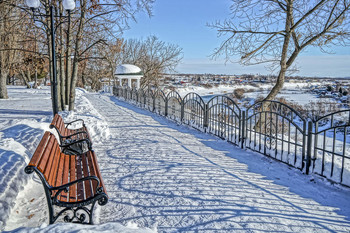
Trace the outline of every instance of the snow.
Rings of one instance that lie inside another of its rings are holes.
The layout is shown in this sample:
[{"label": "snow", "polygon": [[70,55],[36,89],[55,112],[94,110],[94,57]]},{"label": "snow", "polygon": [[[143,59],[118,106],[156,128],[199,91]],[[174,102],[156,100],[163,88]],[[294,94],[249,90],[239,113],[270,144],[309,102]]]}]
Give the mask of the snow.
[{"label": "snow", "polygon": [[[224,85],[220,85],[216,87],[208,88],[203,87],[201,86],[197,86],[189,85],[185,87],[179,87],[178,86],[177,91],[181,96],[185,96],[186,94],[190,92],[194,92],[202,96],[215,94],[219,94],[232,93],[233,90],[239,88],[250,89],[258,91],[265,90],[265,91],[270,90],[273,86],[273,84],[262,83],[256,84],[242,83],[240,84]],[[307,88],[310,85],[307,83],[285,83],[284,86],[284,90],[299,90]]]},{"label": "snow", "polygon": [[147,229],[139,229],[132,225],[125,227],[118,223],[107,223],[99,225],[81,225],[70,223],[60,223],[51,225],[44,224],[38,228],[34,228],[30,229],[26,228],[18,228],[11,232],[22,233],[43,233],[50,232],[55,233],[55,232],[59,233],[63,232],[90,233],[101,232],[130,233],[154,233],[154,231]]},{"label": "snow", "polygon": [[130,64],[124,64],[117,66],[116,70],[116,74],[120,75],[127,74],[139,74],[141,71],[142,70],[138,67],[134,65]]},{"label": "snow", "polygon": [[105,93],[89,93],[81,89],[77,89],[76,111],[61,113],[66,121],[82,118],[86,122],[92,137],[94,148],[110,199],[106,206],[96,206],[94,218],[97,225],[91,226],[62,223],[47,225],[47,210],[45,196],[39,180],[35,175],[24,174],[23,170],[52,119],[51,110],[51,102],[48,89],[32,90],[16,87],[9,87],[10,100],[0,100],[0,221],[0,230],[16,232],[177,232],[185,231],[232,232],[350,232],[350,189],[336,184],[332,184],[317,176],[306,176],[299,171],[257,153],[241,149],[213,136],[178,124],[115,98]]},{"label": "snow", "polygon": [[[190,92],[194,92],[198,94],[207,102],[215,95],[225,95],[233,92],[235,89],[242,88],[246,90],[250,90],[252,92],[246,92],[244,95],[245,98],[251,98],[255,99],[260,96],[266,97],[274,85],[272,84],[261,83],[253,85],[248,83],[243,84],[221,85],[217,87],[207,88],[201,86],[197,86],[189,85],[185,87],[179,87],[175,90],[183,97]],[[302,106],[310,103],[310,102],[318,100],[317,96],[315,94],[307,92],[309,89],[310,84],[306,82],[299,82],[297,83],[285,83],[284,87],[281,91],[277,96],[279,98],[284,98],[288,101],[294,102]],[[335,100],[329,99],[333,102],[337,102]],[[313,85],[320,84],[320,83],[313,83]]]}]

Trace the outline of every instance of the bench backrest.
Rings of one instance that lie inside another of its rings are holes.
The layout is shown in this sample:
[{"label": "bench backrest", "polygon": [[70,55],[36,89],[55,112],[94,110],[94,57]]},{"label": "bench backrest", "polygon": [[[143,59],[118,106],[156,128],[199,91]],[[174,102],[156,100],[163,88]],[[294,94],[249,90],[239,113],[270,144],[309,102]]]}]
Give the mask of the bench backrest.
[{"label": "bench backrest", "polygon": [[63,119],[59,114],[55,114],[55,115],[50,125],[50,128],[56,128],[60,135],[65,136],[67,136],[67,130],[64,123]]},{"label": "bench backrest", "polygon": [[[34,154],[28,165],[35,167],[40,171],[49,185],[53,187],[57,187],[82,178],[90,176],[96,176],[100,181],[99,187],[103,188],[103,192],[107,194],[104,185],[97,162],[95,153],[93,151],[89,151],[81,155],[67,155],[61,152],[59,145],[55,136],[49,132],[45,132],[45,133]],[[93,196],[96,194],[97,184],[96,180],[87,180],[73,185],[69,188],[69,192],[67,193],[62,192],[58,198],[60,201],[69,202],[74,202],[84,200]]]}]

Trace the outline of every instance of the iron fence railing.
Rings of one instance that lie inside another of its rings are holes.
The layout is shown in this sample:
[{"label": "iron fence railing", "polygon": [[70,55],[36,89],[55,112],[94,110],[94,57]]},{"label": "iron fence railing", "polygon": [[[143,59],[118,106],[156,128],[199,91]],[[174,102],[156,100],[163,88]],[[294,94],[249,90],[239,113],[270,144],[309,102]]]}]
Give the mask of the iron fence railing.
[{"label": "iron fence railing", "polygon": [[320,118],[316,121],[307,120],[297,111],[285,104],[277,101],[264,101],[255,103],[243,111],[230,97],[218,95],[212,98],[206,103],[200,95],[191,92],[182,98],[176,91],[165,92],[161,90],[150,89],[146,90],[138,90],[120,87],[113,87],[113,95],[135,103],[140,107],[202,131],[211,133],[234,144],[243,148],[248,148],[299,169],[307,174],[318,174],[334,182],[350,186],[350,110],[345,110],[333,113]]},{"label": "iron fence railing", "polygon": [[245,125],[243,134],[245,135],[244,142],[245,147],[253,150],[303,170],[306,150],[306,140],[307,136],[306,131],[306,121],[300,114],[290,107],[285,104],[275,101],[264,101],[253,104],[245,112],[244,125]]},{"label": "iron fence railing", "polygon": [[206,105],[202,98],[198,94],[194,93],[189,93],[184,97],[182,102],[183,108],[183,120],[182,120],[184,123],[200,130],[204,130],[207,126],[206,117]]}]

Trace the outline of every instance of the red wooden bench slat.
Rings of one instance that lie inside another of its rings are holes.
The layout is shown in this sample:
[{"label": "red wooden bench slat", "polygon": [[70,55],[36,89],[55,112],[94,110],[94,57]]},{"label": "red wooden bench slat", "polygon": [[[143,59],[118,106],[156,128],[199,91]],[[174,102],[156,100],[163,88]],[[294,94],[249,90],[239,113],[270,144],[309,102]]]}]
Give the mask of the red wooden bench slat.
[{"label": "red wooden bench slat", "polygon": [[[97,176],[98,178],[96,170],[94,167],[93,163],[92,154],[90,150],[89,152],[87,152],[88,161],[90,174],[92,176]],[[92,188],[95,192],[97,188],[97,181],[92,181]]]},{"label": "red wooden bench slat", "polygon": [[[76,157],[76,169],[77,179],[79,179],[83,178],[82,173],[82,156],[78,155]],[[77,191],[78,189],[77,196],[77,200],[80,201],[84,199],[84,189],[83,185],[85,185],[81,182],[80,181],[77,185]]]},{"label": "red wooden bench slat", "polygon": [[45,150],[42,156],[38,166],[39,171],[41,171],[44,175],[47,181],[47,176],[48,174],[46,170],[47,165],[49,162],[50,156],[49,156],[53,149],[53,143],[54,139],[51,134],[51,136],[47,144],[47,147],[45,147],[50,149]]},{"label": "red wooden bench slat", "polygon": [[[67,184],[69,181],[69,172],[66,171],[69,171],[70,163],[70,157],[69,155],[61,154],[61,157],[62,155],[64,159],[64,163],[63,168],[64,168],[62,184]],[[69,197],[69,193],[61,193],[61,201],[68,202],[69,200],[68,195]]]},{"label": "red wooden bench slat", "polygon": [[57,171],[59,163],[60,155],[60,151],[58,143],[56,142],[54,145],[54,155],[50,170],[48,183],[52,186],[54,187],[56,184],[57,175]]},{"label": "red wooden bench slat", "polygon": [[100,187],[102,187],[105,194],[108,195],[106,190],[105,187],[104,183],[101,177],[102,177],[100,173],[100,170],[97,162],[96,155],[94,151],[89,151],[91,155],[92,161],[94,165],[93,167],[95,171],[96,176],[99,177],[100,181]]},{"label": "red wooden bench slat", "polygon": [[[83,156],[82,157],[83,173],[84,177],[88,177],[90,175],[89,170],[87,159],[86,153],[85,153],[81,155]],[[84,182],[86,198],[93,196],[92,188],[90,179]]]},{"label": "red wooden bench slat", "polygon": [[64,129],[66,129],[64,123],[63,119],[61,116],[59,120],[57,123],[58,128],[57,126],[57,128],[61,131],[59,132],[62,132],[62,136],[67,136],[66,130]]},{"label": "red wooden bench slat", "polygon": [[[61,153],[59,156],[59,163],[57,171],[57,176],[55,184],[55,186],[61,186],[63,183],[64,185],[63,180],[64,172],[65,158],[64,154]],[[61,192],[61,193],[58,199],[65,202],[67,201],[67,194],[65,192]]]},{"label": "red wooden bench slat", "polygon": [[55,114],[55,115],[51,123],[51,125],[56,125],[58,120],[59,120],[59,116],[60,118],[59,114]]},{"label": "red wooden bench slat", "polygon": [[65,159],[63,154],[60,154],[59,157],[59,162],[57,170],[57,174],[55,184],[55,186],[59,186],[62,185],[63,177],[64,165]]},{"label": "red wooden bench slat", "polygon": [[29,165],[33,166],[37,166],[39,163],[45,148],[50,137],[50,133],[49,132],[45,132],[43,137],[38,146],[31,159],[29,163]]},{"label": "red wooden bench slat", "polygon": [[[71,154],[70,159],[70,170],[69,168],[70,174],[70,178],[69,182],[72,182],[76,180],[76,156],[72,156]],[[76,202],[77,200],[77,192],[76,194],[77,185],[75,184],[71,186],[70,185],[69,194],[69,201],[72,202]]]},{"label": "red wooden bench slat", "polygon": [[[49,156],[47,160],[46,165],[43,171],[43,173],[46,179],[51,186],[52,184],[50,182],[50,174],[54,158],[57,156],[57,147],[55,145],[53,138],[52,139],[52,145],[53,143],[50,154],[55,155],[53,156]],[[50,140],[51,142],[51,139]]]}]

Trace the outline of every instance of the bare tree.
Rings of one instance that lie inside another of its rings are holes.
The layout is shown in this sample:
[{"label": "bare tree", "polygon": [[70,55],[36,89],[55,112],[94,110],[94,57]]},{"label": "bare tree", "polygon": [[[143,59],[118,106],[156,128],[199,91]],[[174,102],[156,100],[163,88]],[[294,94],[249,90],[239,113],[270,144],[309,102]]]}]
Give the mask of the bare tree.
[{"label": "bare tree", "polygon": [[114,78],[116,65],[121,63],[122,56],[121,55],[123,45],[123,41],[122,39],[118,39],[116,40],[115,40],[107,42],[108,44],[108,46],[103,46],[100,50],[101,53],[108,65],[107,65],[109,72],[109,78],[113,80]]},{"label": "bare tree", "polygon": [[130,19],[134,19],[134,15],[139,11],[145,11],[151,16],[151,7],[154,1],[155,0],[127,0],[123,1],[117,0],[107,0],[102,3],[96,0],[88,1],[84,0],[80,0],[80,15],[76,18],[79,19],[75,23],[76,27],[75,31],[76,33],[73,39],[73,58],[70,78],[69,103],[69,110],[74,110],[75,94],[75,89],[78,78],[78,67],[79,63],[87,59],[95,59],[85,55],[93,48],[99,44],[103,43],[110,37],[114,38],[117,33],[128,27],[128,22]]},{"label": "bare tree", "polygon": [[239,55],[241,64],[250,65],[262,63],[270,63],[273,69],[278,69],[278,77],[275,85],[265,99],[268,100],[274,99],[283,86],[287,71],[292,71],[294,62],[299,54],[308,47],[318,47],[324,52],[330,52],[331,45],[349,46],[350,31],[350,20],[348,16],[350,5],[350,0],[232,0],[231,10],[232,14],[231,18],[222,22],[218,22],[208,25],[217,30],[219,36],[225,37],[224,41],[214,52],[213,57],[224,55],[228,61],[232,56]]},{"label": "bare tree", "polygon": [[18,38],[19,36],[17,32],[19,28],[19,24],[18,9],[11,5],[13,1],[6,2],[0,1],[0,99],[7,99],[8,95],[6,86],[6,82],[9,74],[13,66],[15,65],[17,57],[17,51],[11,49],[17,46],[18,42]]},{"label": "bare tree", "polygon": [[133,64],[138,66],[143,70],[144,76],[141,80],[141,86],[144,87],[152,85],[158,86],[161,75],[165,72],[169,71],[173,71],[182,59],[182,49],[177,45],[166,43],[159,40],[156,36],[151,36],[144,40],[130,39],[125,42],[122,51],[122,59],[123,63],[128,63]]}]

